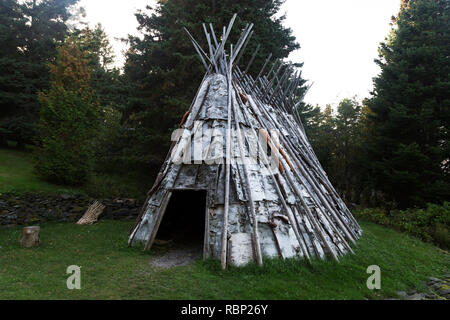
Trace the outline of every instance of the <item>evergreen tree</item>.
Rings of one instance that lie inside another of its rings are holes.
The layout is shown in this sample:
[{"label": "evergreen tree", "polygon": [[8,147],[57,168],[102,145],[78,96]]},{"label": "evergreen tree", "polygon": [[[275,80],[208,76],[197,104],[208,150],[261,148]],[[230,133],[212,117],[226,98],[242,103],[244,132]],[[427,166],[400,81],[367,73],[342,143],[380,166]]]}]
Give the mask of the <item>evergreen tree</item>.
[{"label": "evergreen tree", "polygon": [[313,135],[313,131],[317,128],[317,123],[321,122],[320,121],[321,110],[319,105],[314,106],[309,104],[305,104],[305,105],[298,108],[298,113],[300,117],[302,123],[308,135],[308,136]]},{"label": "evergreen tree", "polygon": [[0,142],[9,139],[17,141],[19,145],[32,142],[36,132],[36,126],[39,116],[39,105],[36,93],[48,87],[49,79],[47,64],[54,61],[56,54],[56,46],[62,43],[67,34],[68,29],[65,22],[71,17],[69,8],[79,0],[28,0],[24,1],[10,0],[1,0],[0,6],[0,65],[2,72],[0,79]]},{"label": "evergreen tree", "polygon": [[316,155],[325,171],[329,176],[330,180],[334,181],[333,175],[334,171],[334,162],[333,155],[335,151],[336,143],[336,122],[334,116],[332,107],[328,104],[322,112],[319,106],[314,107],[308,106],[300,111],[300,116],[302,120],[308,139],[311,144]]},{"label": "evergreen tree", "polygon": [[359,176],[356,171],[359,165],[359,156],[361,153],[359,142],[360,132],[361,107],[357,101],[353,99],[343,99],[339,104],[337,108],[337,114],[335,119],[336,129],[335,139],[336,143],[334,154],[335,166],[334,175],[334,179],[344,198],[349,201],[358,198],[355,194],[359,194],[360,190],[353,188],[357,185]]},{"label": "evergreen tree", "polygon": [[16,107],[27,103],[26,94],[24,83],[27,81],[25,76],[21,70],[23,67],[23,52],[18,48],[22,48],[24,44],[24,38],[17,35],[22,35],[26,26],[26,20],[23,14],[22,9],[16,0],[0,0],[0,102],[0,145],[5,145],[7,138],[13,135],[17,126],[18,122],[14,123],[11,118],[15,115],[18,116],[16,112]]},{"label": "evergreen tree", "polygon": [[88,62],[91,73],[90,84],[101,106],[101,122],[99,130],[94,142],[94,169],[97,173],[101,172],[106,173],[115,173],[124,169],[120,160],[120,153],[125,146],[121,144],[127,135],[127,132],[121,123],[122,115],[128,96],[128,89],[127,84],[124,79],[119,70],[113,66],[114,58],[113,51],[107,36],[101,25],[97,24],[93,29],[86,27],[80,30],[76,30],[72,33],[72,37]]},{"label": "evergreen tree", "polygon": [[91,72],[91,86],[103,107],[109,106],[119,110],[122,110],[127,98],[127,93],[125,85],[119,69],[113,66],[115,56],[107,35],[104,30],[101,24],[97,24],[93,29],[86,27],[80,30],[75,30],[71,35],[86,59]]},{"label": "evergreen tree", "polygon": [[348,202],[360,203],[370,196],[366,194],[371,190],[367,186],[367,169],[366,165],[367,161],[364,148],[368,138],[367,114],[369,109],[365,106],[361,106],[355,99],[349,99],[347,98],[342,100],[334,112],[332,107],[328,104],[322,111],[318,106],[314,107],[309,106],[300,113],[309,140],[315,153],[333,185],[336,187],[342,198]]},{"label": "evergreen tree", "polygon": [[92,151],[92,140],[96,133],[99,122],[99,105],[90,86],[90,74],[87,61],[73,39],[69,38],[58,50],[58,55],[56,63],[50,66],[51,82],[50,90],[39,94],[39,100],[41,104],[39,129],[41,145],[36,149],[36,164],[35,168],[38,174],[49,181],[63,184],[80,185],[87,181],[91,169]]},{"label": "evergreen tree", "polygon": [[254,23],[254,34],[240,63],[244,68],[259,43],[261,48],[250,71],[254,73],[261,68],[269,53],[273,53],[275,59],[285,59],[291,52],[299,47],[290,30],[282,25],[284,17],[275,18],[283,1],[277,0],[212,1],[208,0],[169,0],[158,2],[152,13],[140,12],[136,14],[142,37],[129,37],[130,46],[125,67],[125,77],[133,86],[130,101],[124,113],[124,120],[129,128],[122,155],[128,158],[132,167],[141,167],[142,171],[156,173],[170,145],[170,134],[177,126],[182,116],[188,108],[204,74],[203,67],[183,28],[186,27],[206,48],[206,43],[201,23],[213,23],[217,37],[222,33],[222,26],[226,26],[234,13],[239,14],[228,43],[236,43],[240,33],[247,23]]},{"label": "evergreen tree", "polygon": [[307,136],[310,143],[323,168],[324,168],[327,173],[331,165],[331,153],[334,136],[334,120],[332,116],[332,111],[331,106],[327,105],[324,111],[322,113],[320,106],[306,105],[298,108],[299,114]]},{"label": "evergreen tree", "polygon": [[374,93],[368,104],[373,114],[370,118],[373,134],[370,145],[368,145],[372,174],[376,188],[384,193],[387,200],[393,200],[403,207],[422,205],[426,202],[438,202],[450,199],[450,160],[450,96],[450,28],[448,23],[450,16],[450,2],[446,0],[411,0],[402,2],[402,7],[389,37],[380,47],[380,58],[377,62],[383,72],[374,80]]}]

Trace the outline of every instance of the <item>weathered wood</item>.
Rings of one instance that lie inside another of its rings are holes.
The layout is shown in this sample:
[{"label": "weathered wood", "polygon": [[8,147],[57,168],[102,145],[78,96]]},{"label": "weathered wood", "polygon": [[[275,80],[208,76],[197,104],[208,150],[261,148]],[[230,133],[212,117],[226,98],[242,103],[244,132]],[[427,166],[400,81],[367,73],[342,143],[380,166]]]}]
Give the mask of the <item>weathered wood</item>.
[{"label": "weathered wood", "polygon": [[[253,243],[255,248],[256,258],[258,265],[261,266],[263,265],[261,249],[258,232],[258,224],[252,193],[249,176],[246,163],[245,162],[245,156],[244,145],[242,139],[241,127],[237,120],[237,115],[236,106],[232,102],[233,108],[233,113],[235,121],[235,125],[242,165],[244,173],[244,182],[247,187],[248,199],[249,207],[252,219],[253,219]],[[233,94],[233,102],[236,98],[234,95],[234,90],[232,90]]]},{"label": "weathered wood", "polygon": [[246,40],[245,41],[245,42],[236,59],[236,60],[235,64],[238,65],[247,46],[254,33],[255,32],[251,31]]},{"label": "weathered wood", "polygon": [[206,36],[209,47],[210,56],[210,60],[214,66],[216,73],[220,72],[218,70],[218,69],[216,61],[214,58],[214,49],[215,49],[211,42],[211,38],[206,28],[206,26],[203,22],[202,26],[203,25],[204,32]]},{"label": "weathered wood", "polygon": [[159,211],[154,213],[155,214],[157,215],[156,222],[151,234],[146,244],[145,245],[144,250],[146,251],[150,249],[156,237],[156,235],[159,229],[159,227],[166,211],[167,207],[172,195],[172,192],[168,191],[166,194],[160,208],[159,207]]},{"label": "weathered wood", "polygon": [[205,219],[204,234],[203,255],[203,259],[205,260],[209,258],[211,256],[209,244],[210,236],[209,238],[210,213],[210,209],[208,205],[209,199],[209,191],[207,194],[207,201],[205,207]]},{"label": "weathered wood", "polygon": [[98,218],[105,208],[105,206],[100,203],[101,202],[95,201],[88,209],[82,217],[78,220],[77,224],[80,225],[89,225],[95,223],[98,219]]},{"label": "weathered wood", "polygon": [[[168,168],[168,161],[172,154],[173,149],[175,148],[179,138],[181,134],[179,132],[177,138],[172,143],[164,161],[164,163],[158,174],[156,179],[152,187],[148,193],[145,201],[142,207],[134,225],[130,230],[130,234],[128,242],[128,246],[131,246],[134,239],[134,237],[145,212],[147,211],[149,201],[154,193],[159,187],[164,178]],[[204,84],[206,84],[206,91],[201,101],[201,105],[203,105],[210,88],[209,83],[210,82],[206,83],[207,75],[205,75],[197,91],[194,99],[189,108],[188,112],[190,115],[188,118],[192,117],[191,113],[194,107],[198,101],[200,94],[204,88]],[[198,112],[198,109],[197,112],[194,116],[196,116]]]},{"label": "weathered wood", "polygon": [[28,248],[32,247],[37,246],[40,244],[40,227],[38,226],[31,226],[29,227],[24,227],[22,231],[22,235],[20,241],[20,246]]},{"label": "weathered wood", "polygon": [[221,265],[223,270],[226,268],[227,253],[228,233],[228,221],[229,205],[230,183],[231,159],[231,140],[232,102],[232,82],[231,76],[232,64],[230,63],[228,71],[228,98],[227,115],[228,113],[227,122],[226,146],[225,169],[226,167],[225,190],[224,211],[222,233]]},{"label": "weathered wood", "polygon": [[212,24],[210,22],[209,26],[211,31],[212,37],[214,41],[214,43],[217,49],[219,46],[216,36],[214,29]]},{"label": "weathered wood", "polygon": [[[304,254],[310,262],[310,260],[309,254],[304,246],[304,245],[299,232],[295,223],[294,224],[295,221],[292,212],[286,202],[279,186],[279,181],[275,178],[275,174],[272,171],[269,165],[268,170],[270,171],[270,175],[274,182],[274,185],[279,196],[282,204],[288,215],[289,220],[292,228],[302,249]],[[267,157],[267,155],[263,152],[261,155],[263,159],[263,162],[267,164],[269,163]],[[258,142],[260,148],[263,148],[262,147],[258,138],[255,133],[255,137]],[[251,97],[250,99],[250,105],[251,103]]]},{"label": "weathered wood", "polygon": [[[283,167],[286,174],[285,176],[289,182],[290,187],[292,188],[299,198],[307,214],[310,219],[317,234],[319,235],[327,249],[336,261],[339,261],[336,253],[331,247],[328,243],[324,234],[320,229],[313,216],[301,192],[294,181],[289,170],[289,169],[281,157],[281,163]],[[294,221],[291,210],[288,208],[287,212],[289,217],[291,221]],[[268,142],[272,150],[276,150],[277,149],[270,140]],[[250,104],[253,108],[257,108],[257,104],[251,103]],[[262,121],[260,125],[263,125]],[[258,111],[261,112],[261,109]],[[293,229],[296,230],[296,228]]]},{"label": "weathered wood", "polygon": [[[336,220],[336,222],[340,224],[339,225],[346,235],[348,239],[354,243],[355,241],[354,239],[347,229],[347,227],[342,222],[340,218],[331,207],[328,207],[330,211]],[[321,199],[325,205],[328,205],[328,202],[323,198],[321,193],[315,186],[314,182],[310,179],[309,180],[310,185],[314,188],[315,195],[316,193]],[[268,119],[273,120],[271,121],[275,122],[274,126],[276,127],[280,127],[280,125],[276,123],[276,122],[267,111],[262,108],[260,108],[260,112],[264,113]],[[309,178],[308,174],[303,170],[302,172],[303,176],[307,178]],[[282,137],[281,137],[285,143],[285,145],[289,147],[289,141],[287,141]],[[344,242],[351,252],[353,252],[352,251],[351,247],[344,241]],[[295,155],[291,153],[294,160],[296,159]],[[299,166],[299,169],[303,169],[303,166]],[[279,145],[277,147],[281,148]]]},{"label": "weathered wood", "polygon": [[[300,160],[295,155],[292,150],[292,144],[286,139],[282,138],[282,139],[286,146],[294,156],[292,157],[297,164],[297,168],[301,171],[301,176],[296,172],[299,179],[303,176],[305,178],[313,189],[314,193],[319,197],[321,201],[327,208],[346,235],[347,238],[353,243],[355,243],[354,234],[353,237],[345,224],[341,219],[340,215],[337,213],[335,209],[331,207],[329,203],[325,198],[321,189],[318,185],[317,181],[313,178],[309,171],[304,169],[305,166],[299,163]],[[352,253],[353,251],[344,239],[343,240],[344,243],[348,248]]]},{"label": "weathered wood", "polygon": [[[309,261],[313,255],[323,258],[328,254],[337,260],[339,256],[353,251],[348,242],[358,240],[362,231],[354,218],[331,184],[306,136],[297,108],[303,97],[295,97],[295,90],[301,82],[301,73],[280,61],[275,61],[267,74],[263,74],[272,56],[267,58],[258,76],[254,78],[245,69],[243,73],[237,65],[253,33],[251,23],[244,28],[235,46],[231,45],[230,53],[224,50],[237,15],[234,15],[227,27],[223,28],[219,42],[211,24],[203,27],[208,47],[205,51],[189,33],[190,38],[206,69],[204,80],[183,122],[184,133],[177,136],[171,147],[175,158],[167,157],[130,237],[130,243],[144,242],[147,250],[151,245],[168,202],[168,192],[184,188],[207,190],[209,199],[205,212],[205,222],[204,257],[212,256],[220,258],[223,269],[239,255],[230,251],[243,250],[250,254],[247,240],[251,239],[251,253],[256,261],[262,265],[262,255],[286,257],[301,256]],[[269,160],[257,133],[261,129],[275,158],[275,167],[268,166]],[[248,148],[249,155],[256,150],[258,162],[255,167],[240,163],[232,162],[237,153],[244,162]],[[237,140],[231,133],[232,128],[236,130]],[[225,145],[216,145],[225,138]],[[275,130],[280,130],[279,140],[275,139],[278,134]],[[212,176],[208,183],[206,176]],[[245,260],[244,256],[237,260]]]},{"label": "weathered wood", "polygon": [[260,47],[259,43],[247,66],[244,72],[244,73],[248,73],[248,72],[254,61],[258,52],[259,52]]},{"label": "weathered wood", "polygon": [[231,59],[232,63],[237,65],[237,60],[242,48],[245,44],[251,37],[252,33],[251,31],[254,25],[252,23],[248,25],[247,26],[242,33],[242,34],[235,47],[234,53],[235,54],[231,55]]},{"label": "weathered wood", "polygon": [[270,53],[265,62],[259,73],[253,82],[253,84],[248,88],[250,89],[249,92],[253,91],[254,90],[256,85],[257,85],[257,82],[265,70],[265,69],[267,65],[270,61],[271,58],[273,54],[271,53]]},{"label": "weathered wood", "polygon": [[[355,242],[353,238],[350,234],[346,227],[341,221],[336,214],[334,209],[330,206],[328,202],[324,197],[320,188],[316,184],[316,180],[312,179],[309,173],[304,169],[302,165],[296,161],[298,161],[297,157],[293,156],[294,162],[297,162],[297,164],[297,168],[295,169],[290,166],[297,178],[301,181],[305,178],[310,186],[313,188],[314,194],[319,197],[321,201],[327,208],[346,235],[348,239],[350,239],[353,243]],[[345,246],[347,247],[350,252],[354,252],[351,248],[347,243],[341,236],[340,233],[335,230],[338,237],[340,237]],[[282,139],[288,148],[290,148],[289,143],[283,137]],[[322,210],[318,201],[316,201],[316,205]],[[324,212],[324,217],[328,220],[328,216]],[[329,221],[328,221],[332,227],[334,225]],[[280,145],[276,146],[281,149]],[[300,170],[300,173],[296,170],[297,169]],[[303,182],[304,186],[306,184]]]}]

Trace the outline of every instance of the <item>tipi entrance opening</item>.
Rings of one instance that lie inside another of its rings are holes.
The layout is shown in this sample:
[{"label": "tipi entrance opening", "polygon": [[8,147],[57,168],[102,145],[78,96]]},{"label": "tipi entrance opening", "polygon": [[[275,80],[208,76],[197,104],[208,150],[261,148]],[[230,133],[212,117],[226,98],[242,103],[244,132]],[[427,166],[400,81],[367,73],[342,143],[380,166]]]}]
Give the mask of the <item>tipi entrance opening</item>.
[{"label": "tipi entrance opening", "polygon": [[156,240],[163,240],[172,242],[176,246],[186,246],[198,248],[202,253],[205,239],[205,225],[207,190],[172,190],[172,195],[167,207],[156,235]]}]

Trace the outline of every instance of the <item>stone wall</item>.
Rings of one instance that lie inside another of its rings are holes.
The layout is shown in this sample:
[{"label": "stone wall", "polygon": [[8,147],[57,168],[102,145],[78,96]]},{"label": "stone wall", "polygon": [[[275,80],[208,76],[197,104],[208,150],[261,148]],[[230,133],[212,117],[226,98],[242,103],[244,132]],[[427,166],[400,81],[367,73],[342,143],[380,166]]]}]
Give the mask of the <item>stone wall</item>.
[{"label": "stone wall", "polygon": [[99,200],[106,207],[98,219],[125,219],[132,220],[136,219],[142,205],[142,201],[138,201],[134,199],[95,199],[81,195],[70,195],[64,194],[60,195],[32,194],[29,193],[21,195],[5,194],[0,194],[0,226],[26,225],[37,224],[48,221],[63,222],[76,222],[84,214],[87,209],[95,200]]}]

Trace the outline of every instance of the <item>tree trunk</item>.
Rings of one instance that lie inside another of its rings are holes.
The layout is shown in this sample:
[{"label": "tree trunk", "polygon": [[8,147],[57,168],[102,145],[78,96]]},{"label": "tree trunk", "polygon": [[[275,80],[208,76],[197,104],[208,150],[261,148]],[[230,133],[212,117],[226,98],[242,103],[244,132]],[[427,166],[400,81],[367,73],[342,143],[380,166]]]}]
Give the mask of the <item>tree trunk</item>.
[{"label": "tree trunk", "polygon": [[22,239],[21,237],[20,243],[22,247],[27,247],[27,248],[39,245],[40,241],[40,227],[38,226],[34,226],[30,227],[27,227],[23,228],[22,235]]}]

